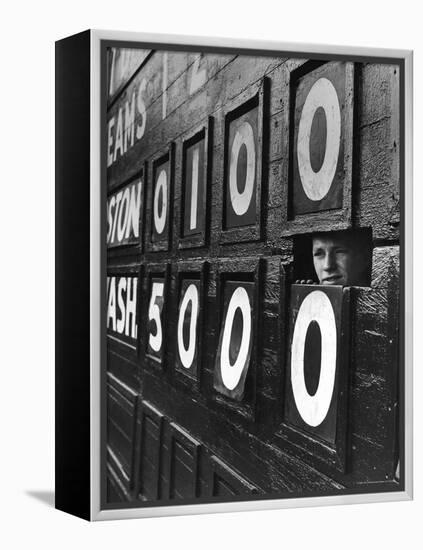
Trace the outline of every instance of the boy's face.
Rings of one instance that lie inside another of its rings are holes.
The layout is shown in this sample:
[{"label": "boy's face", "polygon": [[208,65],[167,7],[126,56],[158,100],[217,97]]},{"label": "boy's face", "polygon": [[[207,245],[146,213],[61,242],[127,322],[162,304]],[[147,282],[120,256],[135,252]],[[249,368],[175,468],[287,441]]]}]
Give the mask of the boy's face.
[{"label": "boy's face", "polygon": [[360,279],[363,271],[363,260],[356,250],[349,245],[346,240],[338,236],[317,236],[313,238],[313,246],[312,250],[314,267],[320,284],[329,285],[340,285],[344,286],[361,285]]}]

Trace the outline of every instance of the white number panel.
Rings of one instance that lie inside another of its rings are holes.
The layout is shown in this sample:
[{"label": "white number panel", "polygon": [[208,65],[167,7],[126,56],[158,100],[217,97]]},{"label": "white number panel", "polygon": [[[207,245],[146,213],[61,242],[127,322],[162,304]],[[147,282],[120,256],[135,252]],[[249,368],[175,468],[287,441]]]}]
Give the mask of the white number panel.
[{"label": "white number panel", "polygon": [[258,169],[260,154],[260,147],[258,137],[258,106],[238,118],[230,122],[227,154],[226,159],[225,213],[224,229],[256,224],[257,210],[257,191]]},{"label": "white number panel", "polygon": [[206,163],[206,144],[205,133],[204,131],[199,134],[194,142],[191,141],[184,144],[184,152],[183,199],[183,217],[182,238],[194,236],[201,236],[204,243],[206,213],[206,173],[205,169]]},{"label": "white number panel", "polygon": [[233,399],[240,401],[244,396],[249,368],[254,337],[253,307],[254,297],[254,283],[249,282],[225,281],[223,289],[223,307],[219,343],[216,356],[214,375],[214,386],[217,391]]},{"label": "white number panel", "polygon": [[150,238],[147,246],[149,251],[168,251],[170,244],[170,230],[172,222],[172,216],[173,208],[172,204],[173,196],[173,145],[170,150],[153,162],[152,177],[152,184],[149,190],[149,212]]},{"label": "white number panel", "polygon": [[243,94],[228,105],[225,117],[225,125],[223,171],[223,194],[218,205],[219,213],[221,217],[221,231],[220,240],[222,244],[246,241],[256,241],[262,239],[262,230],[263,160],[264,156],[263,143],[263,136],[268,125],[269,121],[264,115],[269,96],[269,80],[265,77],[255,83],[250,91],[248,98]]},{"label": "white number panel", "polygon": [[199,326],[201,302],[202,298],[200,294],[201,289],[199,280],[186,278],[182,280],[180,291],[177,324],[177,355],[176,366],[178,370],[195,379],[197,376],[197,371],[199,356],[200,326]]},{"label": "white number panel", "polygon": [[164,343],[165,338],[164,329],[164,324],[165,320],[163,315],[165,299],[165,278],[161,277],[151,277],[150,291],[148,300],[147,323],[147,355],[158,361],[160,363],[162,363],[164,354]]},{"label": "white number panel", "polygon": [[289,425],[306,433],[312,437],[323,441],[333,447],[337,445],[340,430],[339,419],[346,398],[344,385],[348,375],[348,341],[341,336],[346,329],[344,321],[346,305],[343,288],[337,286],[291,285],[291,329],[290,356],[286,389],[285,421]]},{"label": "white number panel", "polygon": [[293,215],[344,208],[344,194],[350,189],[351,183],[352,122],[352,106],[346,97],[352,94],[350,83],[350,63],[328,63],[303,76],[298,80],[294,91],[295,97],[293,155]]}]

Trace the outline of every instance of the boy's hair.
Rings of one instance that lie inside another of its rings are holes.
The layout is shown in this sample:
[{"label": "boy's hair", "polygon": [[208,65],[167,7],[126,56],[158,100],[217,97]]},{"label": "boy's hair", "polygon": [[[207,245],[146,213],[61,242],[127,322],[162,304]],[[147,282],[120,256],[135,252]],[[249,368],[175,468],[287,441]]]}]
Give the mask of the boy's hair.
[{"label": "boy's hair", "polygon": [[335,231],[317,232],[312,234],[312,240],[315,238],[339,238],[343,240],[347,246],[353,249],[357,249],[363,251],[368,251],[372,248],[369,245],[368,231],[364,230],[359,229],[355,230],[341,230]]}]

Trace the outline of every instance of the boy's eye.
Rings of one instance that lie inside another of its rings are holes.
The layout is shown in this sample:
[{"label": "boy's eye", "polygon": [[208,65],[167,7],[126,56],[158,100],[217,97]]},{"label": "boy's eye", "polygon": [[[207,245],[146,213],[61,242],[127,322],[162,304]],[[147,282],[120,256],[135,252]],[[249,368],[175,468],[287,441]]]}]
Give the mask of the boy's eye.
[{"label": "boy's eye", "polygon": [[323,250],[317,249],[319,250],[314,251],[313,254],[316,257],[323,256],[324,253]]}]

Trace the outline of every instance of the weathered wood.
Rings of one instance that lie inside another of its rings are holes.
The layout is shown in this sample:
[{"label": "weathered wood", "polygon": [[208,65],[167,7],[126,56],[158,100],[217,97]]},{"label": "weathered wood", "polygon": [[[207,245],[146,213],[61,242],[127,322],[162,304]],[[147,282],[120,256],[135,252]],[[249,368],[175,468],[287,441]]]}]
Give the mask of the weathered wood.
[{"label": "weathered wood", "polygon": [[[106,254],[109,273],[118,276],[139,276],[138,316],[139,332],[138,351],[109,338],[107,368],[115,382],[109,397],[110,452],[108,458],[109,498],[123,500],[194,499],[215,494],[229,498],[254,492],[283,495],[321,493],[385,483],[392,490],[398,450],[399,260],[399,74],[396,67],[382,64],[354,64],[354,86],[348,81],[350,115],[354,111],[345,141],[350,156],[347,163],[352,190],[344,209],[299,214],[290,220],[290,159],[292,144],[293,77],[304,78],[319,65],[312,61],[282,58],[209,55],[181,52],[153,52],[114,100],[107,115],[116,125],[145,78],[143,98],[147,111],[144,134],[119,152],[107,171],[108,193],[113,193],[143,170],[146,184],[144,229],[139,243],[120,243]],[[325,454],[316,442],[283,429],[289,348],[290,291],[294,273],[298,273],[298,235],[308,239],[315,230],[338,230],[350,225],[372,229],[374,243],[371,286],[351,289],[351,362],[348,412],[339,420],[348,435],[345,450],[346,469],[338,468],[333,449]],[[263,92],[265,76],[267,101],[263,101],[262,199],[259,211],[261,230],[246,240],[241,233],[223,240],[224,213],[225,152],[228,142],[230,113]],[[216,357],[221,331],[222,290],[228,281],[254,284],[254,320],[258,325],[254,338],[254,381],[239,401],[219,394],[214,385]],[[204,239],[182,244],[184,156],[189,141],[202,130],[207,141],[204,162],[208,188]],[[193,280],[199,284],[202,318],[198,326],[197,371],[190,377],[178,362],[177,331],[183,281]],[[169,224],[165,247],[151,242],[151,228],[154,166],[170,150],[173,161]],[[148,320],[152,281],[160,277],[166,282],[161,316],[164,341],[160,357],[148,350],[148,333],[155,328]],[[133,433],[131,415],[132,400],[118,387],[127,385],[147,412],[136,419]],[[141,127],[145,114],[135,111],[132,128]],[[207,263],[207,276],[200,275],[203,264]]]},{"label": "weathered wood", "polygon": [[108,87],[108,104],[110,105],[117,96],[121,93],[123,88],[143,63],[150,54],[151,50],[141,49],[119,48],[108,48],[108,74],[109,78]]},{"label": "weathered wood", "polygon": [[399,274],[399,256],[400,252],[398,244],[397,246],[375,248],[373,252],[372,273],[372,281],[371,286],[378,289],[387,288],[391,282],[394,272],[398,278]]},{"label": "weathered wood", "polygon": [[[249,95],[251,86],[257,88],[264,75],[269,74],[282,63],[282,59],[268,63],[268,70],[263,72],[259,64],[244,59],[240,61],[226,56],[218,56],[208,62],[210,65],[209,78],[206,83],[207,87],[203,86],[191,97],[187,95],[187,83],[180,77],[168,90],[168,97],[174,97],[175,104],[168,108],[164,118],[160,91],[160,63],[156,61],[158,73],[154,73],[154,69],[149,69],[155,74],[155,78],[149,86],[152,90],[148,93],[157,98],[150,103],[146,102],[147,120],[143,136],[138,140],[134,140],[134,145],[128,149],[123,156],[119,155],[108,170],[108,179],[109,185],[114,186],[117,177],[121,180],[131,176],[127,169],[134,165],[133,158],[147,160],[159,146],[155,143],[157,139],[164,143],[171,139],[175,139],[205,118],[206,114],[210,116],[223,110],[228,103],[243,95]],[[140,74],[133,83],[134,89],[128,89],[127,95],[122,97],[120,109],[124,112],[125,103],[138,91],[137,85],[145,79],[151,78],[149,73],[146,77]],[[143,120],[143,114],[137,114],[127,131],[132,132],[132,127],[142,126]],[[117,125],[118,107],[111,115],[116,119]],[[182,82],[176,89],[176,82]],[[186,116],[187,109],[190,116]],[[189,108],[187,104],[189,98]]]},{"label": "weathered wood", "polygon": [[355,202],[356,218],[359,225],[372,227],[374,238],[398,240],[399,204],[399,157],[400,153],[399,130],[399,67],[392,65],[364,64],[362,69],[361,92],[359,97],[358,144],[357,172],[360,182]]},{"label": "weathered wood", "polygon": [[150,404],[145,401],[140,404],[141,409],[139,429],[139,447],[138,478],[136,486],[136,496],[145,500],[156,500],[161,497],[160,490],[160,474],[161,476],[160,462],[162,445],[164,416]]},{"label": "weathered wood", "polygon": [[[141,88],[141,97],[145,98],[141,109],[136,112],[133,119],[127,126],[127,130],[130,135],[135,131],[135,136],[131,147],[127,148],[123,155],[118,154],[109,166],[108,173],[108,180],[112,186],[115,176],[120,177],[133,156],[138,156],[144,152],[143,158],[146,159],[151,155],[146,147],[150,148],[151,135],[160,135],[160,127],[163,126],[162,121],[166,119],[166,126],[175,127],[171,120],[177,120],[180,133],[189,129],[187,125],[190,119],[185,116],[181,117],[181,113],[187,109],[183,107],[187,100],[188,86],[187,67],[183,73],[175,77],[175,81],[166,88],[166,95],[163,94],[163,58],[161,53],[156,53],[150,64],[147,64],[144,70],[139,72],[134,80],[109,115],[108,120],[115,120],[114,125],[118,126],[119,110],[124,118],[125,106],[139,96]],[[207,56],[208,66],[208,82],[212,80],[219,68],[231,59],[226,56]],[[192,97],[190,108],[192,116],[191,120],[200,120],[203,117],[194,114],[192,106],[204,106],[208,91],[203,86]],[[136,128],[140,137],[136,139]],[[169,52],[168,61],[173,58]],[[163,142],[167,141],[165,136],[162,136]]]},{"label": "weathered wood", "polygon": [[[128,496],[130,491],[132,478],[134,474],[133,469],[134,465],[135,447],[135,435],[137,416],[136,411],[137,397],[137,393],[123,383],[109,372],[108,376],[107,409],[107,438],[108,452],[112,459],[113,464],[113,469],[117,475],[121,471],[120,479],[126,496]],[[110,459],[108,462],[110,467]]]}]

